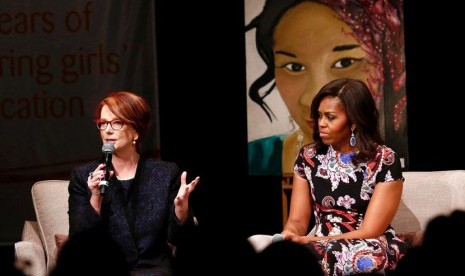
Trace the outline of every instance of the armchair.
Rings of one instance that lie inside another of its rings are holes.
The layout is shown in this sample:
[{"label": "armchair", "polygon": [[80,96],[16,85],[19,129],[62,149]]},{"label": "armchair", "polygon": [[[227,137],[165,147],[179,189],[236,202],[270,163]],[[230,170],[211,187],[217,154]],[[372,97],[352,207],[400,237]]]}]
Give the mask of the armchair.
[{"label": "armchair", "polygon": [[17,267],[22,271],[24,275],[44,276],[50,274],[56,264],[57,250],[57,242],[67,237],[69,228],[68,215],[68,180],[46,180],[37,182],[31,187],[32,199],[37,221],[25,221],[21,241],[15,243],[14,247],[16,263]]}]

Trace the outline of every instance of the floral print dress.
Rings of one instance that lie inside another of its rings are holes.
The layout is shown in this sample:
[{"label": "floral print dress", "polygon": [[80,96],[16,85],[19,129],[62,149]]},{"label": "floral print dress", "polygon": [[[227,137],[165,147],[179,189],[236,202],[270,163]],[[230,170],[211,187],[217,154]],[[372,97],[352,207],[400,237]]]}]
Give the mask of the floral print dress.
[{"label": "floral print dress", "polygon": [[[303,147],[300,151],[295,163],[294,171],[303,178],[307,179],[310,186],[315,222],[316,236],[328,236],[337,235],[358,229],[363,222],[366,211],[375,187],[377,183],[395,181],[403,178],[399,159],[393,150],[385,146],[378,146],[376,156],[372,160],[354,166],[351,161],[352,155],[339,153],[331,147],[322,147],[318,152],[313,143]],[[389,226],[381,237],[370,239],[341,239],[311,242],[306,245],[317,255],[325,275],[346,275],[371,272],[393,270],[399,260],[406,252],[409,246],[397,237],[393,228]]]}]

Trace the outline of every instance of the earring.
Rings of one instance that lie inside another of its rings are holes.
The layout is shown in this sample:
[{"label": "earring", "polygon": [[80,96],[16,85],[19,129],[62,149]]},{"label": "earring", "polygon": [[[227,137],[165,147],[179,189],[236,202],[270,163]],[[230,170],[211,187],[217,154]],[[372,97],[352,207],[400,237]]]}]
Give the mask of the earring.
[{"label": "earring", "polygon": [[354,147],[356,144],[356,140],[354,135],[354,131],[352,130],[350,131],[352,132],[351,135],[350,139],[349,141],[351,146]]},{"label": "earring", "polygon": [[136,140],[134,139],[132,143],[135,147],[136,144]]}]

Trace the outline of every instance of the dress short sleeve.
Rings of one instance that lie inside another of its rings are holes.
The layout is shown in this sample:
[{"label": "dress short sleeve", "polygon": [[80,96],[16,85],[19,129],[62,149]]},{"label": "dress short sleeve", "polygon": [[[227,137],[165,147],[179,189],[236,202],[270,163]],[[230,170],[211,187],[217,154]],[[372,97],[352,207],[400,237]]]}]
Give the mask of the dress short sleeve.
[{"label": "dress short sleeve", "polygon": [[[388,182],[400,180],[404,181],[403,180],[402,169],[400,159],[398,155],[390,148],[386,146],[380,146],[378,149],[378,153],[375,162],[380,164],[380,168],[379,166],[379,171],[376,176],[376,183],[384,182]],[[370,164],[367,165],[370,167]]]},{"label": "dress short sleeve", "polygon": [[310,144],[302,147],[299,152],[297,156],[296,160],[294,164],[294,172],[298,174],[300,176],[304,178],[306,178],[305,167],[309,167],[313,169],[315,166],[315,162],[311,159],[315,158],[316,153],[316,149],[314,144]]}]

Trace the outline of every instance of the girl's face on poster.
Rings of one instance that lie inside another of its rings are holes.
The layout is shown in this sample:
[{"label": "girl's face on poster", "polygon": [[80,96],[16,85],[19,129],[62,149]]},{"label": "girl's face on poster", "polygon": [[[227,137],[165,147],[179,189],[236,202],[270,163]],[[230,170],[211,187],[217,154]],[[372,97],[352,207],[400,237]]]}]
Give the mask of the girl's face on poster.
[{"label": "girl's face on poster", "polygon": [[[369,56],[365,52],[353,36],[352,31],[346,23],[337,18],[336,13],[327,6],[312,2],[304,2],[288,10],[283,16],[275,28],[273,49],[275,64],[275,77],[277,88],[291,115],[300,127],[304,134],[311,137],[313,131],[310,119],[310,105],[313,98],[322,86],[330,81],[338,78],[347,77],[364,80],[368,85],[369,78],[376,72],[374,66],[370,64]],[[372,83],[373,87],[377,90],[377,86]]]}]

